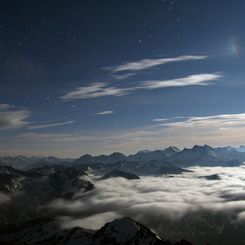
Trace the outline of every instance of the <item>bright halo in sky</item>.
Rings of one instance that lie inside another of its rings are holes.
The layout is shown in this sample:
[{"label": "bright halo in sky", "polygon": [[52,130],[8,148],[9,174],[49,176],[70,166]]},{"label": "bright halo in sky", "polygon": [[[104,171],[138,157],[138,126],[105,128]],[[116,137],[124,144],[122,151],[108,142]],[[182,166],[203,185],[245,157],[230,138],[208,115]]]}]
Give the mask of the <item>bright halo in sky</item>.
[{"label": "bright halo in sky", "polygon": [[239,55],[240,53],[240,47],[239,40],[235,38],[231,38],[233,39],[229,40],[228,49],[228,53],[231,55]]}]

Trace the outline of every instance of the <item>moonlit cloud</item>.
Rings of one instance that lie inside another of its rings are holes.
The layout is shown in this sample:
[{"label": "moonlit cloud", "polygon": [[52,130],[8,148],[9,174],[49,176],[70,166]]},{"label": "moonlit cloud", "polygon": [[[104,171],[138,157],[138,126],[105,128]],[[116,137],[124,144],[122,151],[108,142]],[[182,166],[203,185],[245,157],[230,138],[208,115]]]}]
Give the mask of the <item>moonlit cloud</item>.
[{"label": "moonlit cloud", "polygon": [[167,118],[155,118],[157,119],[153,119],[152,121],[157,122],[169,121],[168,120]]},{"label": "moonlit cloud", "polygon": [[126,89],[109,86],[108,85],[107,83],[103,82],[99,83],[94,83],[88,86],[83,87],[79,87],[75,89],[75,90],[68,93],[61,97],[64,100],[83,99],[95,98],[99,97],[108,96],[119,96],[126,95],[128,92],[128,90]]},{"label": "moonlit cloud", "polygon": [[179,121],[169,122],[161,124],[163,126],[176,127],[191,128],[196,127],[213,128],[226,129],[238,127],[245,127],[245,113],[242,113],[238,114],[225,114],[212,116],[194,117],[185,118],[184,120]]},{"label": "moonlit cloud", "polygon": [[11,108],[14,107],[8,104],[0,104],[0,112],[2,110],[6,110]]},{"label": "moonlit cloud", "polygon": [[53,127],[57,127],[67,125],[72,124],[75,122],[73,121],[65,121],[67,122],[53,123],[48,124],[34,125],[27,128],[31,130],[36,129],[41,129]]},{"label": "moonlit cloud", "polygon": [[19,128],[24,126],[29,123],[25,120],[30,117],[31,113],[29,110],[25,109],[16,109],[12,106],[7,104],[0,104],[0,129],[12,129]]},{"label": "moonlit cloud", "polygon": [[177,119],[181,119],[185,117],[175,117],[173,118],[157,118],[152,120],[152,121],[157,122],[173,121],[173,120]]},{"label": "moonlit cloud", "polygon": [[88,86],[83,87],[79,87],[61,97],[65,101],[69,100],[80,99],[88,99],[107,96],[123,96],[128,94],[134,91],[141,90],[146,90],[161,89],[169,87],[180,87],[191,86],[195,85],[196,86],[200,86],[209,85],[211,81],[214,81],[219,79],[223,76],[219,74],[211,74],[206,73],[202,74],[197,74],[175,79],[167,80],[160,80],[146,81],[139,83],[132,87],[117,87],[111,86],[107,83],[102,82],[100,83],[94,83]]},{"label": "moonlit cloud", "polygon": [[0,205],[10,201],[11,199],[9,196],[0,192]]},{"label": "moonlit cloud", "polygon": [[111,74],[111,77],[117,80],[122,80],[126,79],[135,75],[135,73],[131,73],[121,74],[113,74],[115,73]]},{"label": "moonlit cloud", "polygon": [[183,78],[167,80],[162,80],[164,81],[159,80],[151,81],[147,81],[140,84],[142,84],[142,88],[149,89],[156,89],[170,87],[188,86],[195,85],[208,85],[208,82],[220,79],[223,76],[216,74],[199,74],[195,75],[191,75]]},{"label": "moonlit cloud", "polygon": [[95,113],[93,114],[98,115],[109,115],[114,113],[114,111],[107,110],[109,111],[103,111]]},{"label": "moonlit cloud", "polygon": [[187,55],[183,56],[180,56],[172,58],[164,58],[148,59],[144,59],[137,61],[133,62],[129,62],[121,65],[108,68],[106,68],[110,70],[114,73],[126,71],[136,71],[143,70],[155,67],[161,65],[170,63],[187,61],[196,60],[202,60],[208,58],[208,56],[198,55]]},{"label": "moonlit cloud", "polygon": [[[231,195],[239,197],[244,192],[245,184],[244,185],[245,166],[229,168],[218,167],[208,168],[197,167],[191,168],[194,172],[177,175],[173,178],[169,178],[165,176],[157,177],[142,177],[138,180],[128,180],[121,178],[115,178],[99,181],[94,180],[95,188],[93,191],[86,193],[78,193],[73,200],[58,199],[50,203],[48,207],[58,215],[60,214],[60,219],[64,227],[69,228],[74,227],[74,225],[94,229],[98,229],[105,223],[119,217],[128,216],[146,225],[164,237],[171,231],[171,224],[175,225],[175,231],[174,236],[183,236],[183,222],[188,215],[192,215],[191,220],[197,225],[206,225],[209,229],[210,221],[214,223],[222,220],[222,227],[230,222],[234,223],[244,221],[245,200],[239,198],[234,201],[225,197]],[[221,176],[221,180],[208,180],[199,177],[215,174],[217,173]],[[176,228],[178,225],[182,228],[180,234]],[[216,220],[218,214],[223,214]],[[219,230],[221,227],[217,223]],[[168,227],[164,226],[168,223]]]}]

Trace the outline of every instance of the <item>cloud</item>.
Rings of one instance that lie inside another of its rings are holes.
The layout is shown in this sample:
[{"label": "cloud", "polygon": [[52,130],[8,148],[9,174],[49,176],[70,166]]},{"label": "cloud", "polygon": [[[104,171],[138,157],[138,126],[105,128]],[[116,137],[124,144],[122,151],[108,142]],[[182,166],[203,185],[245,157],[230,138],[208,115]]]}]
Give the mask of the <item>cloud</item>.
[{"label": "cloud", "polygon": [[[224,193],[234,195],[244,193],[245,167],[240,167],[226,168],[220,167],[206,168],[196,167],[191,169],[195,172],[177,175],[173,178],[169,178],[165,176],[157,177],[143,177],[138,180],[128,180],[121,178],[114,178],[98,181],[94,180],[95,188],[93,191],[85,193],[78,193],[73,200],[69,200],[58,199],[50,203],[48,207],[57,215],[61,216],[61,221],[66,228],[76,225],[93,229],[98,229],[105,223],[118,217],[127,216],[145,224],[162,236],[170,238],[172,233],[175,239],[183,238],[183,234],[189,234],[188,229],[193,224],[197,227],[203,227],[203,236],[207,235],[210,230],[216,229],[220,231],[212,234],[219,234],[227,229],[238,229],[238,221],[244,220],[245,200],[241,199],[234,201],[224,198]],[[220,180],[207,180],[199,177],[201,176],[214,174],[217,173],[223,178]]]},{"label": "cloud", "polygon": [[65,121],[67,122],[53,123],[48,124],[34,125],[27,128],[31,130],[36,129],[40,129],[53,127],[57,127],[67,125],[72,124],[75,122],[73,121]]},{"label": "cloud", "polygon": [[0,110],[6,110],[11,108],[14,107],[8,104],[0,104]]},{"label": "cloud", "polygon": [[10,201],[12,199],[10,197],[5,194],[0,192],[0,205]]},{"label": "cloud", "polygon": [[108,84],[104,82],[100,82],[102,83],[94,83],[88,86],[83,87],[79,87],[75,89],[75,90],[68,93],[61,97],[64,100],[83,99],[94,98],[106,96],[120,96],[125,95],[128,93],[128,89],[119,88],[110,86],[108,86]]},{"label": "cloud", "polygon": [[123,80],[135,75],[135,73],[127,73],[125,74],[111,74],[111,77],[117,80]]},{"label": "cloud", "polygon": [[42,129],[46,128],[62,126],[72,124],[75,122],[73,121],[60,122],[54,123],[33,125],[29,122],[27,120],[31,115],[31,114],[30,110],[21,108],[19,109],[11,105],[7,104],[0,104],[0,130],[7,129],[15,129],[24,127],[30,130]]},{"label": "cloud", "polygon": [[242,113],[238,114],[225,114],[210,116],[194,117],[190,117],[184,118],[179,121],[169,122],[161,124],[163,126],[173,127],[180,128],[180,127],[185,128],[196,128],[200,127],[205,128],[217,128],[221,130],[232,128],[240,127],[244,127],[245,125],[245,113]]},{"label": "cloud", "polygon": [[147,81],[141,83],[142,88],[145,89],[155,89],[171,87],[177,87],[181,86],[181,87],[185,86],[198,85],[206,85],[210,84],[208,82],[220,79],[221,77],[221,75],[217,74],[199,74],[195,75],[191,75],[183,78],[167,80],[159,81],[161,80]]},{"label": "cloud", "polygon": [[130,62],[117,66],[106,68],[107,69],[111,70],[111,72],[115,73],[119,72],[128,71],[136,71],[143,70],[155,67],[161,65],[170,63],[187,61],[196,60],[202,60],[208,58],[208,56],[200,55],[187,55],[183,56],[180,56],[172,58],[165,58],[147,59],[143,59],[138,61],[132,62]]},{"label": "cloud", "polygon": [[157,118],[152,120],[152,121],[157,122],[171,121],[177,119],[181,119],[185,117],[175,117],[173,118]]},{"label": "cloud", "polygon": [[145,81],[137,84],[133,87],[117,87],[111,86],[104,82],[98,83],[94,83],[88,86],[83,87],[79,87],[61,97],[61,99],[65,100],[84,99],[95,98],[107,96],[122,96],[127,95],[132,92],[138,90],[149,90],[165,88],[170,87],[180,87],[197,85],[200,86],[209,85],[211,80],[212,81],[220,79],[223,76],[219,74],[211,74],[206,73],[202,74],[197,74],[175,79],[167,80],[161,80]]},{"label": "cloud", "polygon": [[0,104],[0,129],[12,129],[19,128],[24,126],[29,123],[25,120],[30,117],[31,113],[29,110],[25,109],[16,109],[12,106],[7,104]]},{"label": "cloud", "polygon": [[103,111],[95,113],[95,115],[109,115],[114,113],[114,111],[108,111],[110,110],[106,111]]}]

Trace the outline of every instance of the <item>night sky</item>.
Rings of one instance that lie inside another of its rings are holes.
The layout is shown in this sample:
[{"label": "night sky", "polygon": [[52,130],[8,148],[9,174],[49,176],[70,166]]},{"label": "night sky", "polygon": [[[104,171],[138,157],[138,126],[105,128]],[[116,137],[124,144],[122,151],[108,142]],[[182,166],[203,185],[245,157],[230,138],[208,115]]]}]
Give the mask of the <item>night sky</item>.
[{"label": "night sky", "polygon": [[239,145],[245,143],[245,59],[244,52],[245,30],[245,0],[213,0],[147,0],[121,0],[116,1],[102,0],[92,1],[54,0],[50,1],[2,0],[0,6],[0,155],[52,155],[64,157],[77,157],[85,153],[98,154],[120,151],[127,154],[144,149],[159,149],[172,145],[187,147],[197,144],[224,145]]}]

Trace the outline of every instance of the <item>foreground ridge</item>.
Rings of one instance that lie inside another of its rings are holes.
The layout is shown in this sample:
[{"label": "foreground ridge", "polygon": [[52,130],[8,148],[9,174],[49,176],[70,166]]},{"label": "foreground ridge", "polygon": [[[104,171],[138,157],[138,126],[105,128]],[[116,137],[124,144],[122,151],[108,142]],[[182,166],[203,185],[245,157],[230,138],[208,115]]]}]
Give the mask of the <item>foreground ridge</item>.
[{"label": "foreground ridge", "polygon": [[86,245],[115,244],[130,245],[128,244],[147,245],[193,245],[185,240],[173,243],[169,241],[164,241],[158,236],[145,226],[127,217],[124,217],[113,221],[104,225],[103,227],[96,231],[88,230],[78,227],[70,229],[64,229],[60,226],[58,221],[52,218],[41,217],[18,225],[9,226],[0,231],[0,242],[10,244],[50,244],[54,245],[61,244],[82,244]]}]

